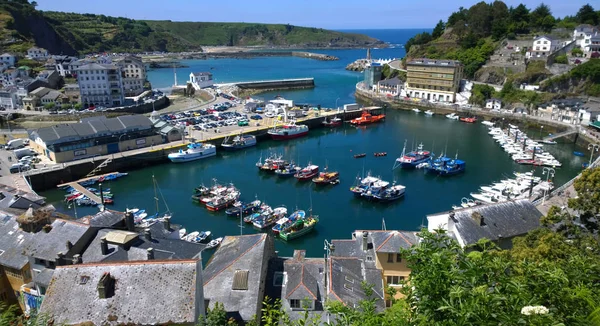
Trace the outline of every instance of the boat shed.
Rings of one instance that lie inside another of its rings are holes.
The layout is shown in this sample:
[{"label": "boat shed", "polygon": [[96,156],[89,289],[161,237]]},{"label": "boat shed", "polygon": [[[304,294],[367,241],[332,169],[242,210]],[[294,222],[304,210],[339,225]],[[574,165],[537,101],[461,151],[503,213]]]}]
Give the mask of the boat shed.
[{"label": "boat shed", "polygon": [[[197,260],[156,260],[152,261],[119,262],[84,264],[57,267],[40,310],[41,315],[51,316],[55,324],[66,325],[168,325],[195,325],[204,312],[204,302],[202,290],[202,275],[201,262]],[[159,305],[156,299],[160,298]]]},{"label": "boat shed", "polygon": [[476,243],[481,239],[489,239],[504,249],[508,249],[512,247],[512,238],[524,235],[531,231],[540,227],[540,219],[543,215],[528,199],[521,199],[498,203],[478,206],[429,215],[427,216],[428,224],[428,231],[433,232],[439,229],[446,230],[450,236],[454,237],[462,248]]}]

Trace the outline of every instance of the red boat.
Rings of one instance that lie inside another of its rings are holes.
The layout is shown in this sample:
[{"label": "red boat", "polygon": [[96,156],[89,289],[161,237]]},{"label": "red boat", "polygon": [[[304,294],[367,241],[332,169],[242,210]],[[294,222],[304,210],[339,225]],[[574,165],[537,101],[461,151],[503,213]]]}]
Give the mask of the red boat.
[{"label": "red boat", "polygon": [[475,123],[477,120],[477,118],[473,117],[462,117],[461,116],[460,121],[468,123]]},{"label": "red boat", "polygon": [[222,197],[218,197],[211,201],[206,204],[207,209],[210,211],[218,211],[222,210],[231,206],[238,200],[240,195],[239,192],[233,192],[235,193],[231,193],[226,196]]},{"label": "red boat", "polygon": [[543,164],[542,162],[538,160],[528,159],[519,159],[515,161],[516,163],[526,165],[530,165],[539,166]]},{"label": "red boat", "polygon": [[106,198],[104,200],[104,204],[114,204],[114,201],[112,199]]},{"label": "red boat", "polygon": [[377,152],[375,153],[374,154],[375,157],[380,157],[387,156],[387,152]]},{"label": "red boat", "polygon": [[296,179],[301,180],[309,180],[311,179],[319,173],[319,167],[315,165],[308,165],[308,166],[297,172],[294,176]]},{"label": "red boat", "polygon": [[341,126],[343,120],[337,117],[335,117],[332,119],[325,118],[325,119],[322,123],[323,126],[328,127],[334,127]]},{"label": "red boat", "polygon": [[369,124],[382,121],[386,118],[384,114],[377,115],[373,115],[367,111],[365,109],[362,113],[361,117],[356,118],[350,121],[351,124],[356,125],[362,125]]}]

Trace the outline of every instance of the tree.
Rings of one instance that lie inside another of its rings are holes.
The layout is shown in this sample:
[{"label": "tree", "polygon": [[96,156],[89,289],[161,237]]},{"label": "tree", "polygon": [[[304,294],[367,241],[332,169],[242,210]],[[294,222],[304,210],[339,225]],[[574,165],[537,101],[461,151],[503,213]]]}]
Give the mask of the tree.
[{"label": "tree", "polygon": [[[550,31],[554,23],[554,19],[552,16],[550,8],[546,4],[542,3],[530,13],[530,20],[529,22],[532,29],[536,29],[538,28],[544,31]],[[550,24],[550,26],[546,25]]]},{"label": "tree", "polygon": [[591,5],[587,4],[580,8],[575,17],[577,22],[581,24],[587,24],[596,25],[599,23],[599,19],[598,15],[594,10],[594,9]]},{"label": "tree", "polygon": [[575,48],[571,51],[571,55],[578,57],[582,56],[583,54],[583,52],[580,47],[579,49],[578,47],[576,48]]},{"label": "tree", "polygon": [[35,8],[38,6],[37,2],[36,1],[32,1],[31,4],[32,7]]},{"label": "tree", "polygon": [[216,302],[213,309],[207,308],[207,312],[204,318],[200,317],[198,322],[198,326],[214,326],[233,325],[237,324],[231,319],[229,321],[227,318],[227,314],[222,303]]},{"label": "tree", "polygon": [[443,33],[445,29],[445,25],[443,21],[441,20],[439,20],[432,33],[432,38],[435,39],[439,38]]},{"label": "tree", "polygon": [[56,105],[54,102],[49,102],[51,103],[48,103],[44,105],[44,109],[49,110],[54,109]]},{"label": "tree", "polygon": [[558,55],[560,56],[556,56],[554,60],[554,63],[561,64],[568,64],[568,60],[567,55]]},{"label": "tree", "polygon": [[468,13],[468,20],[470,32],[478,36],[484,37],[490,35],[492,27],[492,14],[490,6],[486,3],[482,1],[469,8]]},{"label": "tree", "polygon": [[600,214],[600,168],[595,168],[593,169],[588,169],[584,170],[579,178],[574,182],[574,187],[577,192],[577,197],[569,199],[568,203],[570,208],[578,210],[584,213],[589,213],[595,215]]},{"label": "tree", "polygon": [[77,103],[74,105],[74,109],[79,110],[82,108],[82,104],[81,103]]}]

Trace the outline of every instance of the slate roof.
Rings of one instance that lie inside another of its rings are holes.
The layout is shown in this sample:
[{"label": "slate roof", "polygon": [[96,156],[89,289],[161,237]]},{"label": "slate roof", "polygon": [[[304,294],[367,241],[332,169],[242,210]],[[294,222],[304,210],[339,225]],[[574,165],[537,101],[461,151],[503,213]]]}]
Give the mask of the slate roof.
[{"label": "slate roof", "polygon": [[156,260],[179,259],[194,259],[200,257],[201,251],[205,248],[205,244],[200,244],[192,243],[181,240],[172,239],[154,238],[150,241],[146,240],[143,235],[139,235],[125,246],[108,242],[108,255],[102,255],[101,248],[101,239],[115,230],[110,229],[104,229],[99,231],[95,238],[90,243],[82,256],[83,262],[86,263],[112,261],[126,261],[147,260],[147,248],[154,248],[154,257]]},{"label": "slate roof", "polygon": [[382,80],[378,82],[381,85],[395,86],[404,84],[404,82],[399,79],[400,78],[395,77],[391,79]]},{"label": "slate roof", "polygon": [[196,77],[205,76],[212,76],[212,73],[208,72],[196,72],[192,74]]},{"label": "slate roof", "polygon": [[462,65],[460,61],[452,60],[441,60],[433,59],[421,58],[419,59],[414,59],[408,62],[407,65],[429,66],[454,67]]},{"label": "slate roof", "polygon": [[[329,269],[330,276],[329,279],[329,291],[328,295],[329,299],[339,301],[350,307],[357,307],[360,301],[370,299],[376,299],[375,303],[378,310],[382,311],[385,305],[384,298],[383,280],[381,276],[381,270],[365,268],[362,260],[354,258],[350,258],[332,257]],[[368,297],[363,290],[362,285],[363,280],[372,286],[373,293],[373,297]]]},{"label": "slate roof", "polygon": [[23,249],[31,240],[33,234],[25,232],[19,229],[19,225],[15,217],[7,214],[0,214],[0,265],[20,270],[26,265],[28,261],[27,257],[22,254]]},{"label": "slate roof", "polygon": [[51,91],[42,97],[42,100],[53,100],[53,101],[57,99],[57,98],[61,96],[61,93],[57,91]]},{"label": "slate roof", "polygon": [[304,299],[321,300],[322,290],[320,290],[324,279],[323,274],[324,264],[324,260],[315,258],[309,259],[304,258],[305,253],[302,249],[297,255],[298,249],[294,253],[294,258],[287,260],[284,264],[284,270],[287,275],[287,282],[284,295],[285,299],[296,299],[300,300]]},{"label": "slate roof", "polygon": [[[528,233],[540,226],[539,220],[542,215],[540,211],[527,199],[517,200],[456,210],[439,214],[433,214],[428,216],[433,216],[454,213],[454,223],[457,235],[464,246],[476,243],[479,239],[486,238],[493,241],[510,238]],[[478,222],[474,213],[478,213],[483,219],[483,226]]]},{"label": "slate roof", "polygon": [[50,261],[55,261],[59,252],[63,252],[65,255],[70,256],[66,246],[67,241],[71,241],[71,244],[76,245],[84,236],[90,230],[90,226],[82,223],[60,219],[56,219],[51,223],[51,228],[48,232],[42,231],[35,233],[32,239],[26,247],[24,251],[25,255]]},{"label": "slate roof", "polygon": [[110,64],[109,64],[108,64],[88,63],[80,66],[75,69],[75,71],[88,70],[103,70],[114,69],[118,69],[118,67],[114,65]]},{"label": "slate roof", "polygon": [[398,253],[402,247],[402,249],[407,249],[418,243],[418,239],[415,232],[399,231],[385,231],[375,230],[373,231],[369,231],[370,241],[372,241],[374,250],[377,252],[388,253]]},{"label": "slate roof", "polygon": [[[205,298],[209,300],[211,309],[217,301],[222,303],[229,316],[238,319],[251,320],[262,304],[263,294],[260,289],[266,278],[266,268],[263,269],[263,261],[275,256],[272,237],[265,234],[253,234],[241,236],[227,236],[209,261],[204,270],[203,274]],[[232,290],[233,277],[236,270],[249,270],[248,290]]]},{"label": "slate roof", "polygon": [[558,39],[552,36],[546,35],[542,35],[540,36],[539,36],[535,38],[534,37],[534,41],[544,38],[552,41],[557,41]]},{"label": "slate roof", "polygon": [[38,129],[32,132],[32,136],[41,138],[47,145],[69,142],[103,136],[108,136],[112,134],[121,134],[129,131],[149,129],[153,128],[152,122],[146,117],[142,115],[127,115],[106,119],[90,119],[84,120],[80,123],[68,124],[64,124],[48,127]]},{"label": "slate roof", "polygon": [[[72,325],[88,322],[94,325],[142,325],[195,324],[199,316],[202,297],[200,280],[201,266],[197,260],[161,261],[152,261],[86,264],[57,267],[39,312],[54,317],[54,323]],[[114,296],[100,300],[97,288],[99,281],[105,272],[115,279]]]},{"label": "slate roof", "polygon": [[114,227],[120,224],[124,224],[125,213],[113,210],[105,209],[105,210],[97,213],[93,215],[82,217],[78,221],[85,224],[88,224],[93,227]]}]

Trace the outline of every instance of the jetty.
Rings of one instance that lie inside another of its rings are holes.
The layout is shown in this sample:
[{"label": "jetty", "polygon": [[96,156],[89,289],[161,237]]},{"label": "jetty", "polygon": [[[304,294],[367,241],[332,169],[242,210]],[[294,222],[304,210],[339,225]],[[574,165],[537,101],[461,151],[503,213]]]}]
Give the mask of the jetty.
[{"label": "jetty", "polygon": [[296,79],[282,79],[268,80],[250,81],[227,83],[219,84],[215,84],[215,86],[220,87],[225,87],[236,86],[242,89],[257,89],[261,90],[266,89],[280,89],[303,88],[310,88],[315,86],[314,82],[314,78],[298,78]]},{"label": "jetty", "polygon": [[81,193],[88,198],[97,204],[101,204],[102,201],[100,197],[94,194],[81,185],[80,182],[84,182],[90,180],[103,178],[107,176],[118,174],[120,172],[113,172],[95,176],[83,178],[75,181],[64,183],[57,185],[58,188],[68,187],[69,186]]}]

